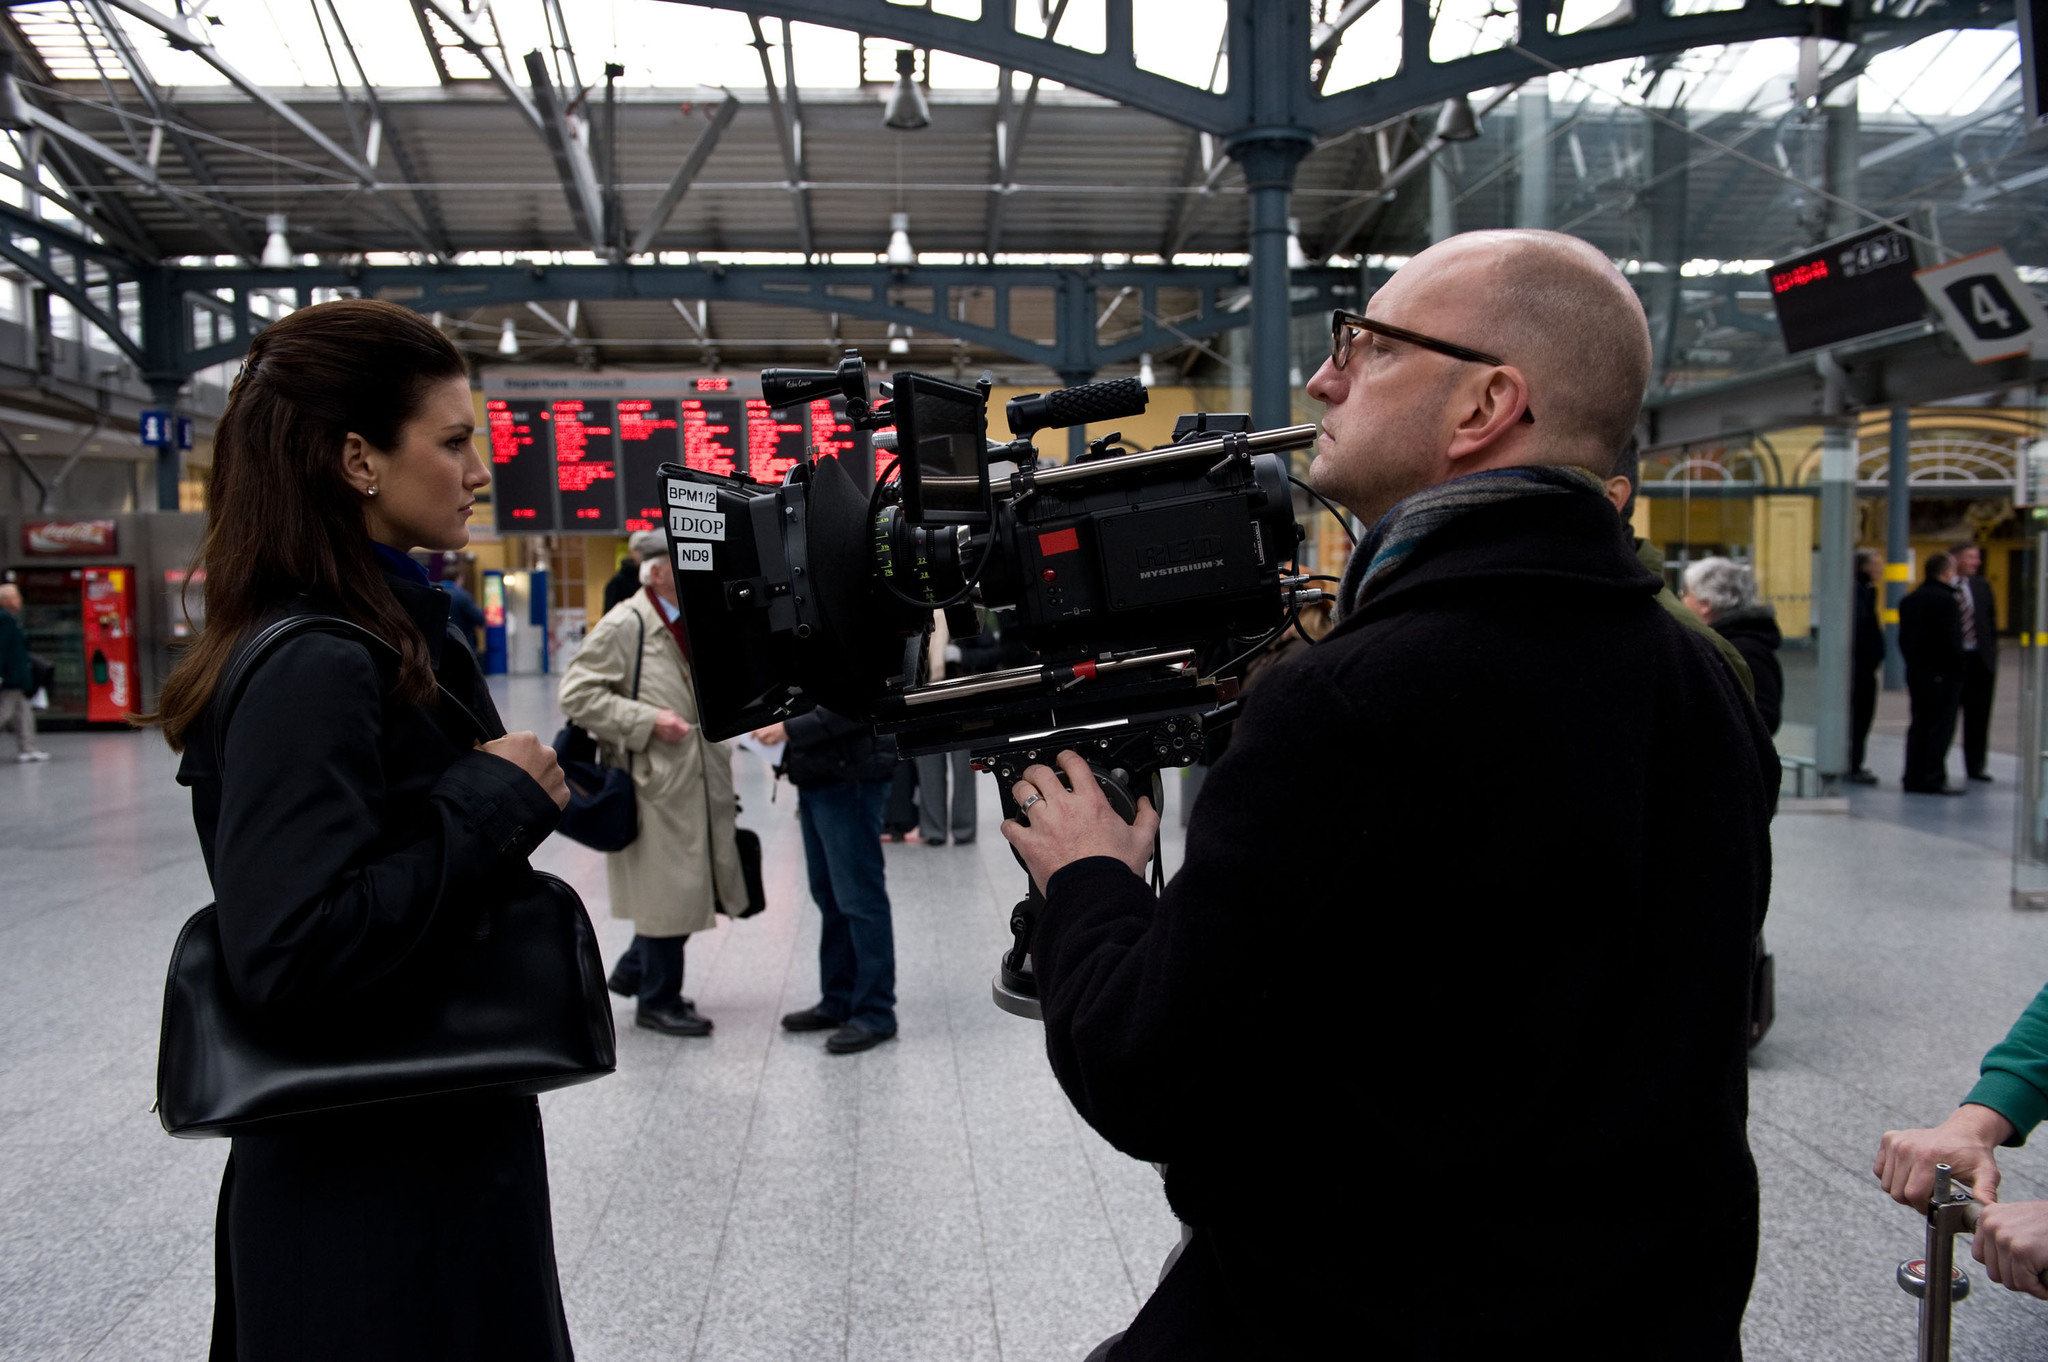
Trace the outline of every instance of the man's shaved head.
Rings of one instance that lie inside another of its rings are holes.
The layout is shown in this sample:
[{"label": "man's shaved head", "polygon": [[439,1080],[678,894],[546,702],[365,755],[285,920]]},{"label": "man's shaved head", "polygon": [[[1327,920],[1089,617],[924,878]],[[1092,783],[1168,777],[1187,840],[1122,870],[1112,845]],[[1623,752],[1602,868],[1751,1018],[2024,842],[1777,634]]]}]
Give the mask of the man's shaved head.
[{"label": "man's shaved head", "polygon": [[1310,395],[1325,403],[1324,436],[1310,480],[1371,520],[1402,497],[1449,478],[1490,468],[1536,464],[1576,464],[1604,478],[1613,474],[1617,456],[1634,433],[1648,379],[1651,349],[1646,316],[1632,289],[1612,263],[1590,244],[1560,232],[1502,229],[1456,235],[1415,256],[1371,298],[1368,317],[1499,357],[1504,368],[1461,361],[1407,343],[1364,336],[1344,371],[1326,363],[1309,385]]},{"label": "man's shaved head", "polygon": [[[1476,232],[1482,248],[1495,250],[1500,289],[1495,296],[1502,337],[1498,354],[1529,371],[1533,387],[1544,396],[1543,420],[1551,422],[1557,439],[1581,443],[1595,459],[1617,454],[1635,433],[1649,377],[1652,349],[1647,320],[1638,297],[1615,266],[1586,241],[1560,233],[1542,231]],[[1594,463],[1593,472],[1610,472]]]}]

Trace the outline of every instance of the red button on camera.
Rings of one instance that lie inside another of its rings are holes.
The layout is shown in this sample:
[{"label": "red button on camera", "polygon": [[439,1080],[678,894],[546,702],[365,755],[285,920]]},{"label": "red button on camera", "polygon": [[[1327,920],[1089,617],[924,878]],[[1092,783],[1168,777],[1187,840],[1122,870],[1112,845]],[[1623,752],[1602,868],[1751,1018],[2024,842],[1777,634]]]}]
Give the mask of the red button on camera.
[{"label": "red button on camera", "polygon": [[1057,573],[1055,569],[1048,567],[1041,570],[1041,577],[1044,582],[1050,583],[1057,579]]}]

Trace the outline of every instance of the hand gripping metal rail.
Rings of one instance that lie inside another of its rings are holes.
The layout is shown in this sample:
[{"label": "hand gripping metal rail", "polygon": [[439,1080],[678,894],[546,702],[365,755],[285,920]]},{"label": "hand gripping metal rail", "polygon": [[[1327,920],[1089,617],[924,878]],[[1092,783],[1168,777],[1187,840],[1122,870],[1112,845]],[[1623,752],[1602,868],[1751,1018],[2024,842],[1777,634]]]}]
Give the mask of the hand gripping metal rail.
[{"label": "hand gripping metal rail", "polygon": [[[1895,1276],[1902,1289],[1919,1300],[1918,1362],[1949,1362],[1953,1305],[1969,1296],[1970,1277],[1954,1264],[1955,1235],[1976,1231],[1982,1206],[1967,1185],[1954,1181],[1952,1165],[1936,1164],[1936,1181],[1927,1207],[1925,1257],[1900,1263]],[[1946,1283],[1946,1289],[1929,1290],[1929,1282]]]}]

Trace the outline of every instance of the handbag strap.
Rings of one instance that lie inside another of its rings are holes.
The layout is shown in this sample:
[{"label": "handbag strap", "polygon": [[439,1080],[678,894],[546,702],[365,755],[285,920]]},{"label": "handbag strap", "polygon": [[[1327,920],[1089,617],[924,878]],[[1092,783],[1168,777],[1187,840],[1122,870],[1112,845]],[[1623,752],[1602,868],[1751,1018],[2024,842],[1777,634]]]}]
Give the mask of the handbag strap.
[{"label": "handbag strap", "polygon": [[[320,632],[353,639],[369,646],[373,656],[380,653],[397,662],[401,657],[398,649],[374,632],[340,616],[316,612],[291,614],[261,629],[239,649],[215,691],[212,739],[217,770],[225,771],[225,731],[233,711],[256,665],[278,645],[299,634]],[[472,710],[436,679],[440,699],[474,729],[480,741],[490,741],[494,737]]]}]

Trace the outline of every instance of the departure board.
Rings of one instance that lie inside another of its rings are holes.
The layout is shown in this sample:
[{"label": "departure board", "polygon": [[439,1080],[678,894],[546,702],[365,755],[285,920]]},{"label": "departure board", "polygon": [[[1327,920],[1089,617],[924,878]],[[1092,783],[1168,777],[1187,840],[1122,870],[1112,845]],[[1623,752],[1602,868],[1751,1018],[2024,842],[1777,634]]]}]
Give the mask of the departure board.
[{"label": "departure board", "polygon": [[871,471],[868,466],[869,452],[872,447],[872,437],[868,432],[856,431],[847,416],[843,397],[815,399],[810,405],[811,442],[819,457],[829,456],[841,458],[849,475],[863,485],[871,485],[870,471],[878,475],[887,455],[880,455]]},{"label": "departure board", "polygon": [[790,469],[803,458],[806,440],[802,409],[798,407],[779,410],[772,409],[764,399],[754,398],[746,400],[749,476],[760,482],[777,485],[785,480]]},{"label": "departure board", "polygon": [[747,453],[746,402],[739,398],[684,398],[680,403],[681,444],[684,464],[689,468],[726,475],[745,471]]},{"label": "departure board", "polygon": [[551,533],[557,526],[551,442],[544,440],[546,405],[541,399],[489,399],[486,414],[492,464],[494,521],[498,533]]},{"label": "departure board", "polygon": [[614,403],[605,399],[557,399],[551,403],[561,524],[564,529],[589,532],[619,532],[621,525],[614,432]]},{"label": "departure board", "polygon": [[624,496],[625,515],[624,528],[629,532],[663,528],[663,489],[659,472],[660,464],[680,462],[681,440],[678,402],[672,398],[624,399],[617,401],[619,464]]}]

